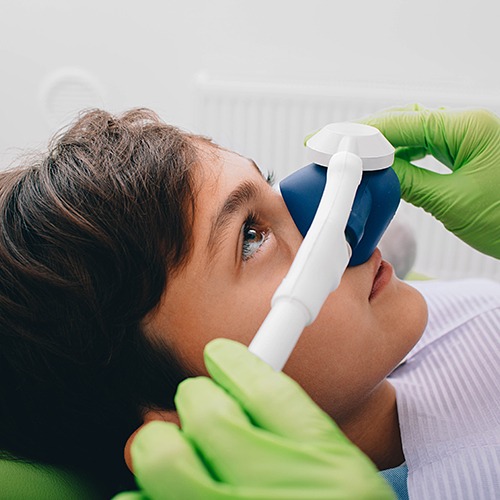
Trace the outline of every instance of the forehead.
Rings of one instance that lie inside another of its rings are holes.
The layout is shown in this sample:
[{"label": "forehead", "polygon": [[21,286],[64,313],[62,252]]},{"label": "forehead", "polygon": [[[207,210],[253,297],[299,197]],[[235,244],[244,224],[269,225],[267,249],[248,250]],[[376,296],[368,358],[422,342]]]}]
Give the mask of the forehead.
[{"label": "forehead", "polygon": [[242,182],[248,180],[252,180],[256,182],[265,182],[262,174],[254,161],[238,154],[238,153],[210,145],[203,144],[199,146],[199,167],[196,169],[195,180],[197,187],[197,196],[198,202],[202,202],[202,207],[207,203],[210,205],[218,199],[225,197]]}]

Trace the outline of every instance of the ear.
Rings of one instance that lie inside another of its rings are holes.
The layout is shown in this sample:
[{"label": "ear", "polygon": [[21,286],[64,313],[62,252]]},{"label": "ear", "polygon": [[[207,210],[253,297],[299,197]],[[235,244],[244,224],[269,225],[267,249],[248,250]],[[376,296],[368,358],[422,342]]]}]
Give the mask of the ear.
[{"label": "ear", "polygon": [[150,422],[157,420],[161,421],[170,422],[175,424],[180,427],[180,421],[177,412],[173,410],[166,410],[148,409],[143,412],[143,423],[128,439],[125,446],[124,453],[124,458],[128,468],[133,473],[132,459],[131,454],[131,446],[134,439],[137,433],[146,425]]}]

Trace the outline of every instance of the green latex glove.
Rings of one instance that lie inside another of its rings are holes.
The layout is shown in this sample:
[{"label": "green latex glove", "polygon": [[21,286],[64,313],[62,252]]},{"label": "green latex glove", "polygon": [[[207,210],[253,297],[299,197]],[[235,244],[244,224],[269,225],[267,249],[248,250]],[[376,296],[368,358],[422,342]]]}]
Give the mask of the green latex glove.
[{"label": "green latex glove", "polygon": [[205,350],[205,362],[212,379],[201,377],[188,379],[180,385],[176,397],[176,404],[183,430],[173,424],[162,422],[151,422],[139,432],[132,445],[134,471],[143,493],[124,493],[115,498],[122,500],[152,499],[231,500],[243,499],[302,500],[350,498],[394,498],[392,490],[378,474],[372,462],[342,434],[336,425],[293,380],[280,372],[276,372],[238,343],[225,339],[218,339],[208,344]]},{"label": "green latex glove", "polygon": [[[400,180],[403,198],[414,205],[421,207],[443,223],[445,227],[471,246],[486,254],[500,259],[500,118],[485,110],[450,110],[446,109],[430,110],[417,105],[402,108],[393,108],[361,120],[379,129],[397,150],[394,168]],[[451,174],[440,174],[415,166],[410,162],[430,154],[451,170]]]}]

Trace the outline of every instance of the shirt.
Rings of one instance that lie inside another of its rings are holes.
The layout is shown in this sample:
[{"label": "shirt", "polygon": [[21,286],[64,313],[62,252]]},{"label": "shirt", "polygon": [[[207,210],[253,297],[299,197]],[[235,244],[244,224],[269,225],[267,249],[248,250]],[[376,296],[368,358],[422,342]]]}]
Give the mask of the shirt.
[{"label": "shirt", "polygon": [[428,324],[422,337],[405,359],[388,378],[396,389],[397,404],[403,450],[408,470],[407,486],[410,499],[500,499],[500,284],[484,280],[463,280],[446,282],[429,281],[412,283],[425,297],[429,310]]}]

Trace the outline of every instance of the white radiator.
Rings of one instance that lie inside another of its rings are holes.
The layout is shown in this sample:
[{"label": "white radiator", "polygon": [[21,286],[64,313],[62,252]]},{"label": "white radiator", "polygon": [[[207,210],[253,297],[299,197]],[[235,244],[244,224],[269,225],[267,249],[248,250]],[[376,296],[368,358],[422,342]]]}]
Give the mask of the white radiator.
[{"label": "white radiator", "polygon": [[[477,92],[477,90],[454,92],[447,88],[429,90],[353,85],[331,87],[214,80],[204,74],[199,74],[195,84],[195,114],[196,132],[208,135],[218,143],[254,159],[264,171],[274,171],[278,179],[307,163],[303,142],[304,136],[328,123],[355,119],[391,106],[399,106],[417,102],[428,107],[484,107],[500,115],[500,96]],[[427,276],[445,279],[465,277],[485,277],[500,281],[500,261],[487,257],[468,246],[446,230],[439,222],[422,210],[402,202],[395,219],[413,228],[418,244],[417,255],[414,270]],[[422,163],[431,168],[442,169],[437,163],[427,160]]]}]

